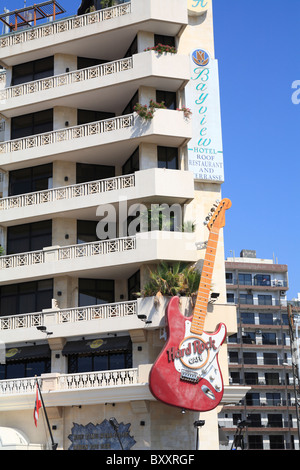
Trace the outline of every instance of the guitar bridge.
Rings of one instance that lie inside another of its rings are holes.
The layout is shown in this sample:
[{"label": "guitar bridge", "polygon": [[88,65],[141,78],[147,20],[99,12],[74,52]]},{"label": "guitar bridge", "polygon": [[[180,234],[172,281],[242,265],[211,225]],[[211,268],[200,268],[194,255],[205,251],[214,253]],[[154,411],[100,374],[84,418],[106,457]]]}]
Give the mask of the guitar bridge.
[{"label": "guitar bridge", "polygon": [[197,384],[199,382],[200,378],[198,374],[192,371],[191,371],[184,369],[181,372],[180,380],[185,381],[191,383]]}]

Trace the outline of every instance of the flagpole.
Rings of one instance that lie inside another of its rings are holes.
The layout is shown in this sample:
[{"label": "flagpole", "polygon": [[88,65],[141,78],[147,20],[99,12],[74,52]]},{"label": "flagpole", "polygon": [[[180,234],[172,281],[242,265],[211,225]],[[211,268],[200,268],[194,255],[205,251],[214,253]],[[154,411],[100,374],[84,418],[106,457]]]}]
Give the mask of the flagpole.
[{"label": "flagpole", "polygon": [[48,428],[51,439],[52,445],[52,450],[56,450],[58,445],[59,444],[55,443],[53,437],[49,421],[48,417],[44,403],[40,387],[38,381],[37,377],[36,380],[36,382],[39,392],[43,409],[44,411],[45,416]]}]

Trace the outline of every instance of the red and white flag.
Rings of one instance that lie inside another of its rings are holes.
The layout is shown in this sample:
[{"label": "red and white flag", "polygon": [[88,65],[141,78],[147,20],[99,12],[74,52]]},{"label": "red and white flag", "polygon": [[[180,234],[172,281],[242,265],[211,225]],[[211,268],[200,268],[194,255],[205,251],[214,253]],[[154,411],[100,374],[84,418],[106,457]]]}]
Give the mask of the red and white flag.
[{"label": "red and white flag", "polygon": [[34,411],[34,419],[35,425],[37,428],[37,423],[39,416],[39,409],[40,409],[42,405],[41,400],[39,388],[37,382],[36,384],[36,395]]}]

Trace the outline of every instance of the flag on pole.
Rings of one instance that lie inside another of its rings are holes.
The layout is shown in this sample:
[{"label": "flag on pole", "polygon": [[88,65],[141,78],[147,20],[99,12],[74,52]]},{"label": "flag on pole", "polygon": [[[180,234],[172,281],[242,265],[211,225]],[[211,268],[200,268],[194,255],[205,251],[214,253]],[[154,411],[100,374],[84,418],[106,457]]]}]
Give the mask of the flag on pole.
[{"label": "flag on pole", "polygon": [[36,395],[34,411],[34,419],[35,425],[37,428],[37,423],[39,416],[39,409],[40,409],[42,405],[38,384],[36,381]]}]

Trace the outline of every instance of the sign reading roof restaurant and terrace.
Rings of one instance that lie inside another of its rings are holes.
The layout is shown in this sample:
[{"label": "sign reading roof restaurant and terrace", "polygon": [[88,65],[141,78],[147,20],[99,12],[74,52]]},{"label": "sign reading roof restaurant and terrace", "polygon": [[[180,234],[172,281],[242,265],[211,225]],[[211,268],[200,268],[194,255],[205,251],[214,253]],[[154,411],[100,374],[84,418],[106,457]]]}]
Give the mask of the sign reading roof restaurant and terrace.
[{"label": "sign reading roof restaurant and terrace", "polygon": [[188,165],[189,169],[194,175],[195,180],[208,181],[219,183],[224,182],[224,174],[222,142],[219,89],[218,66],[217,60],[213,60],[205,50],[197,49],[190,54],[191,79],[186,88],[186,95],[187,105],[191,110],[193,114],[193,136],[188,145]]}]

